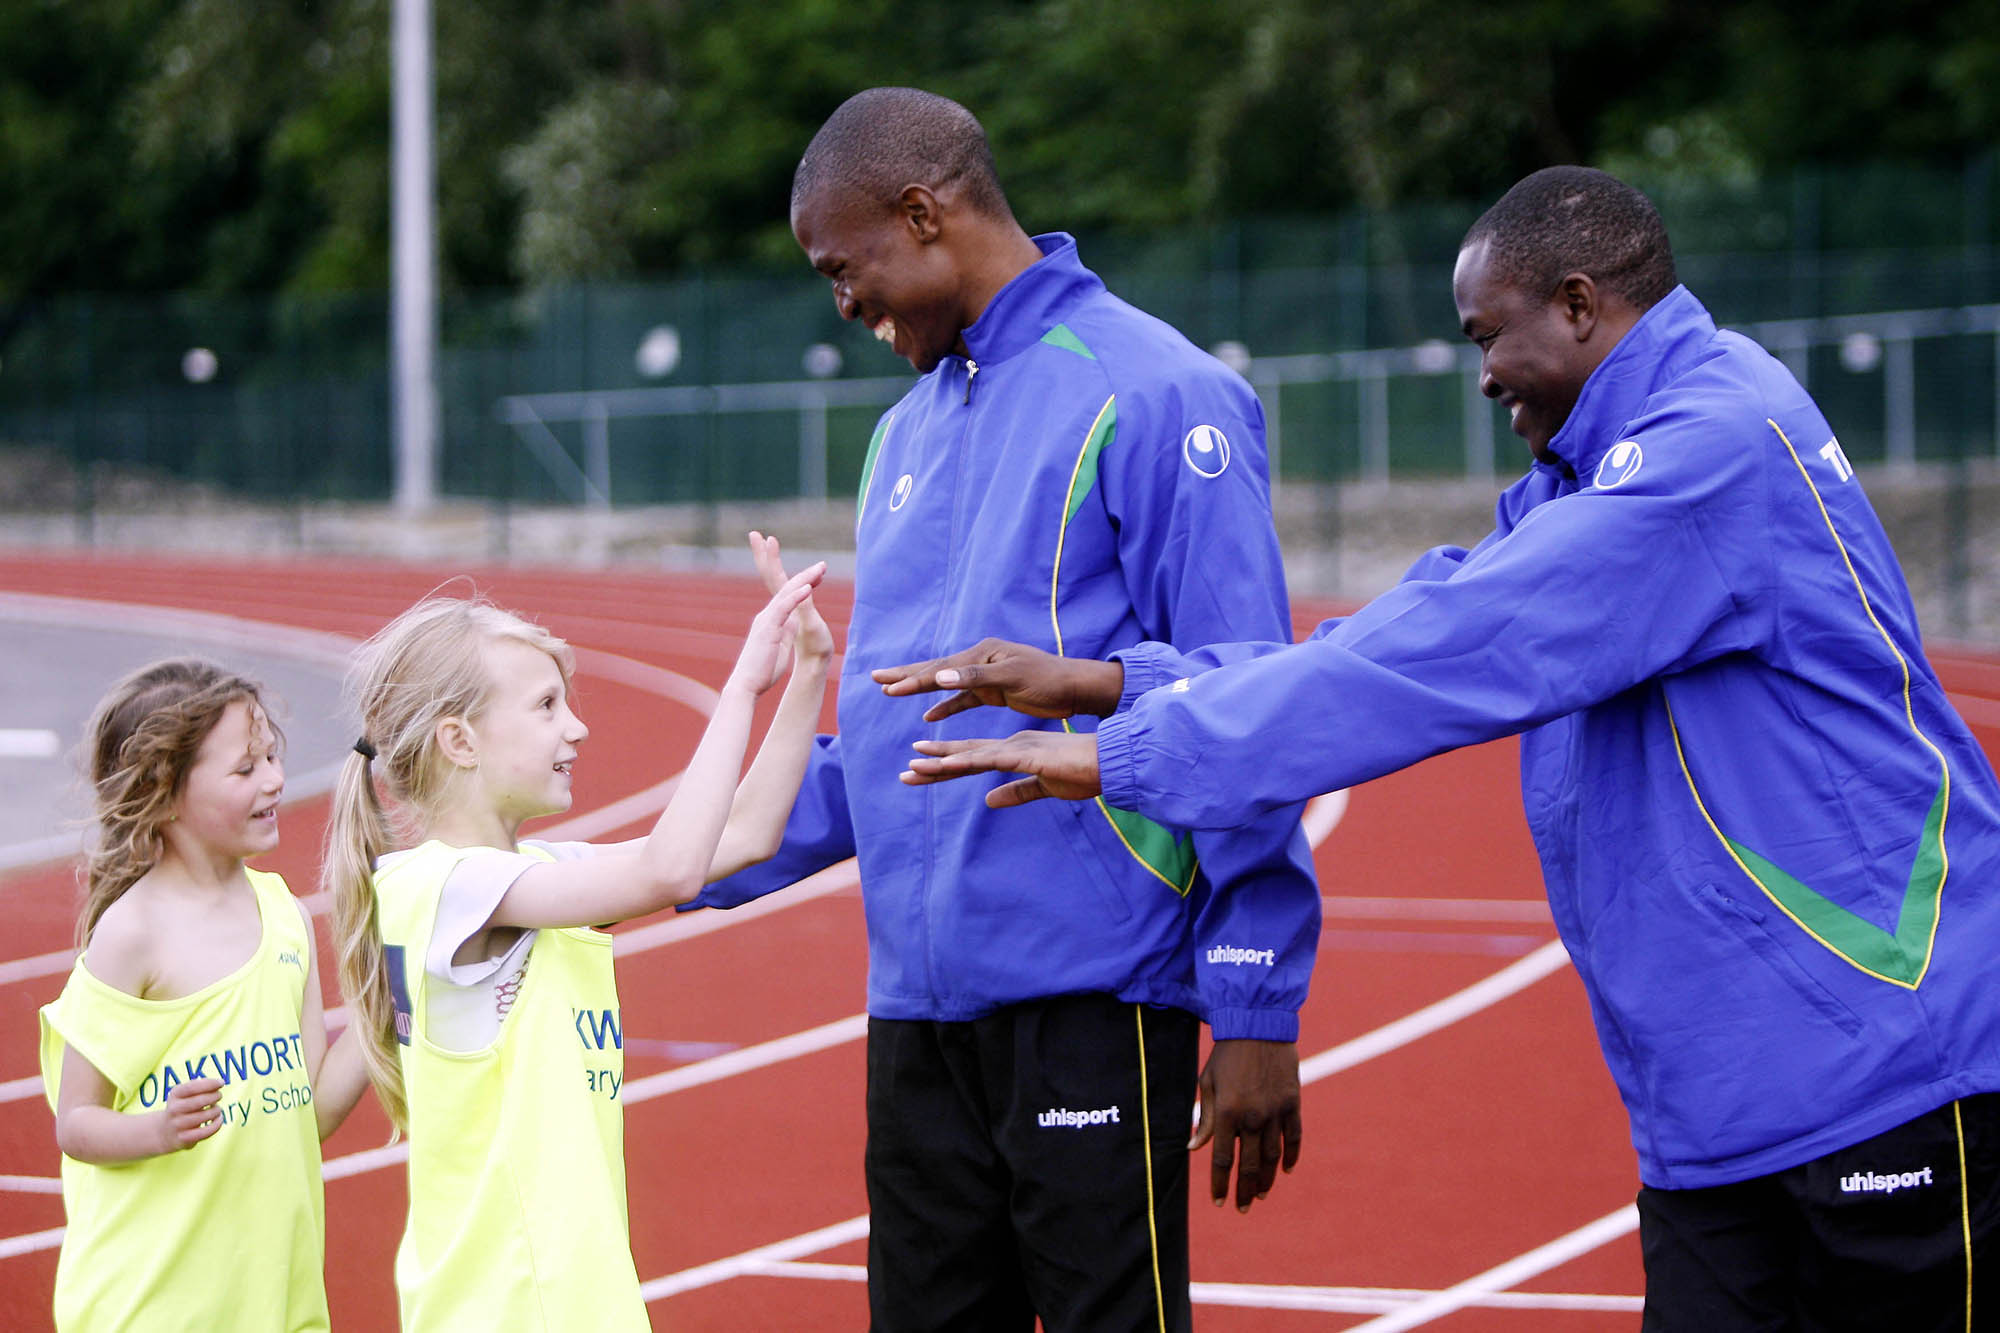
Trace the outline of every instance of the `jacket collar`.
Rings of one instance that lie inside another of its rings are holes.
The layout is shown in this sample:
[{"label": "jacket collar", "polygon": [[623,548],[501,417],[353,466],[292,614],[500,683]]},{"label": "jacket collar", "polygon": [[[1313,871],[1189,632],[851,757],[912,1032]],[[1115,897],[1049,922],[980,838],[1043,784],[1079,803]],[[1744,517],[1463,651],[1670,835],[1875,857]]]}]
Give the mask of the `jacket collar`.
[{"label": "jacket collar", "polygon": [[1079,262],[1074,237],[1057,231],[1032,238],[1044,256],[1001,287],[975,322],[961,332],[972,360],[982,364],[1006,359],[1035,344],[1082,302],[1105,290],[1102,281]]},{"label": "jacket collar", "polygon": [[[1604,454],[1619,442],[1624,426],[1639,414],[1646,400],[1664,384],[1678,377],[1713,339],[1717,329],[1708,311],[1685,286],[1679,286],[1648,310],[1589,376],[1563,428],[1551,439],[1549,448],[1582,484],[1587,486]],[[1561,472],[1561,465],[1541,464]]]}]

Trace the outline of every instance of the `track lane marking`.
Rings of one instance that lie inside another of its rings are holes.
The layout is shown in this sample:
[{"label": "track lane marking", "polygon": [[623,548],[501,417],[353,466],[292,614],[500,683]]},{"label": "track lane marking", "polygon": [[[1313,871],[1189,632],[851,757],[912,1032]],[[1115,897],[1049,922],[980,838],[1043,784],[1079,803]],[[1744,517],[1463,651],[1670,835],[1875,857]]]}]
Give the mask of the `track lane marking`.
[{"label": "track lane marking", "polygon": [[1507,1289],[1638,1230],[1637,1206],[1628,1204],[1572,1232],[1403,1309],[1352,1328],[1347,1333],[1400,1333],[1465,1308],[1484,1296]]},{"label": "track lane marking", "polygon": [[[1190,1282],[1192,1304],[1239,1308],[1300,1310],[1333,1313],[1378,1314],[1394,1312],[1438,1293],[1434,1289],[1207,1282]],[[1507,1291],[1474,1297],[1465,1303],[1471,1308],[1639,1313],[1643,1308],[1643,1297],[1581,1293]],[[866,1280],[866,1265],[808,1262],[789,1258],[746,1261],[739,1275],[860,1283]]]},{"label": "track lane marking", "polygon": [[[862,1014],[629,1082],[621,1089],[621,1100],[629,1105],[829,1048],[866,1034],[866,1014]],[[858,867],[851,858],[824,869],[786,889],[732,909],[694,912],[614,935],[614,956],[622,956],[705,934],[858,886]],[[322,1178],[331,1181],[407,1161],[407,1143],[401,1142],[345,1155],[322,1164]],[[1336,793],[1309,803],[1303,823],[1322,841],[1346,812],[1345,793]],[[40,1075],[0,1085],[0,1102],[42,1094]],[[62,1228],[35,1234],[46,1242],[30,1249],[60,1244]],[[8,1250],[6,1245],[29,1238],[0,1239],[0,1259],[31,1250]],[[327,1011],[330,1026],[345,1020],[343,1007]],[[565,830],[566,824],[544,831],[545,836]],[[1328,802],[1315,817],[1314,805]]]},{"label": "track lane marking", "polygon": [[[1490,1007],[1561,969],[1569,959],[1559,941],[1554,941],[1463,990],[1372,1031],[1300,1062],[1300,1082],[1303,1087],[1399,1048]],[[641,1285],[648,1301],[745,1275],[744,1263],[778,1258],[793,1259],[817,1250],[800,1247],[813,1238],[867,1221],[865,1216],[676,1273]],[[817,1247],[824,1249],[843,1242],[835,1239]]]}]

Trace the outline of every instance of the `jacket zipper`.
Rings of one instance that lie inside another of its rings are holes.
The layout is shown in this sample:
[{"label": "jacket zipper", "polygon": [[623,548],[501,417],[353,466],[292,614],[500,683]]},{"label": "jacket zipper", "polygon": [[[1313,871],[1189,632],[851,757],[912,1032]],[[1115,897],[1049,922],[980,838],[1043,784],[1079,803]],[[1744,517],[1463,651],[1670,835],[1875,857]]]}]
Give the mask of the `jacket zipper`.
[{"label": "jacket zipper", "polygon": [[[967,442],[972,432],[972,422],[968,419],[961,428],[951,493],[951,545],[946,557],[943,585],[948,590],[955,586],[956,561],[965,544],[957,539],[968,501],[965,456]],[[937,944],[932,927],[936,866],[933,857],[925,855],[921,901],[923,925],[925,982],[933,1004],[941,998],[937,962]],[[927,846],[936,846],[936,793],[927,789],[924,793],[924,838]],[[969,407],[973,380],[978,372],[977,363],[968,357],[966,361],[966,384],[962,405]],[[941,642],[942,625],[933,630],[932,641],[935,656],[951,650]],[[941,601],[938,614],[941,622],[945,610]]]}]

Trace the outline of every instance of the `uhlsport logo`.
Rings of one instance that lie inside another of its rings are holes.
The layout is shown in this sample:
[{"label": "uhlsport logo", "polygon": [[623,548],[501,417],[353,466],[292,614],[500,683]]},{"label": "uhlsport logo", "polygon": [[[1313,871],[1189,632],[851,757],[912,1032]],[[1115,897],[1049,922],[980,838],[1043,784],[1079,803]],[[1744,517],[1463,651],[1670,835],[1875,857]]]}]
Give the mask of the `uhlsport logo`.
[{"label": "uhlsport logo", "polygon": [[1115,1105],[1105,1108],[1086,1110],[1071,1110],[1067,1108],[1053,1108],[1037,1114],[1037,1125],[1045,1128],[1056,1127],[1079,1128],[1098,1125],[1120,1123],[1120,1108]]},{"label": "uhlsport logo", "polygon": [[1184,438],[1183,455],[1188,464],[1197,474],[1207,478],[1219,477],[1228,467],[1231,459],[1231,447],[1225,435],[1215,426],[1203,424],[1191,429]]},{"label": "uhlsport logo", "polygon": [[1857,1172],[1841,1178],[1840,1187],[1844,1194],[1871,1193],[1892,1193],[1900,1189],[1931,1186],[1934,1182],[1932,1168],[1927,1166],[1917,1170],[1885,1173]]},{"label": "uhlsport logo", "polygon": [[1601,489],[1615,488],[1628,480],[1639,471],[1643,461],[1643,452],[1638,440],[1625,440],[1615,445],[1601,460],[1596,475],[1594,484]]},{"label": "uhlsport logo", "polygon": [[900,510],[907,501],[913,489],[914,479],[913,474],[905,473],[897,480],[891,494],[889,506],[892,512]]},{"label": "uhlsport logo", "polygon": [[1275,966],[1275,952],[1270,949],[1248,949],[1231,945],[1217,945],[1210,948],[1205,955],[1208,962],[1214,964]]}]

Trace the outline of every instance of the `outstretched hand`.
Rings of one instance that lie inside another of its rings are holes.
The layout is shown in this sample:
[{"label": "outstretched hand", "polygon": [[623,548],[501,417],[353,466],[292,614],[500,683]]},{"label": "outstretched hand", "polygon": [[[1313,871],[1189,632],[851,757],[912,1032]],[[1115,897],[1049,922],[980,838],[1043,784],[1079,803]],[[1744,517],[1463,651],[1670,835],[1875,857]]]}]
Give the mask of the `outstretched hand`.
[{"label": "outstretched hand", "polygon": [[[831,632],[809,595],[793,613],[788,626],[788,649],[794,649],[806,660],[823,662],[831,658],[834,646]],[[768,591],[775,596],[788,582],[783,568],[779,539],[753,530],[747,535],[755,566]],[[781,673],[790,664],[788,652],[780,661],[778,668]]]},{"label": "outstretched hand", "polygon": [[994,809],[1015,806],[1046,797],[1083,801],[1101,794],[1095,735],[1024,730],[1007,739],[923,740],[913,743],[920,756],[912,759],[900,779],[908,785],[924,785],[982,772],[1001,771],[1031,775],[988,791],[985,804]]},{"label": "outstretched hand", "polygon": [[955,689],[957,693],[927,710],[923,719],[932,723],[979,705],[1004,706],[1033,717],[1058,720],[1082,713],[1103,716],[1116,710],[1123,688],[1123,667],[1119,662],[1064,658],[1024,644],[989,637],[968,649],[924,662],[874,669],[870,676],[890,697]]},{"label": "outstretched hand", "polygon": [[783,677],[792,652],[794,614],[803,606],[809,605],[812,588],[822,580],[826,571],[825,562],[816,562],[781,584],[753,621],[729,679],[729,685],[747,689],[760,696]]},{"label": "outstretched hand", "polygon": [[1245,1039],[1217,1040],[1199,1079],[1200,1113],[1188,1150],[1193,1152],[1214,1139],[1210,1176],[1210,1197],[1220,1207],[1229,1195],[1232,1166],[1236,1175],[1236,1207],[1246,1213],[1254,1201],[1267,1195],[1280,1168],[1289,1174],[1299,1158],[1302,1135],[1301,1100],[1296,1043]]}]

